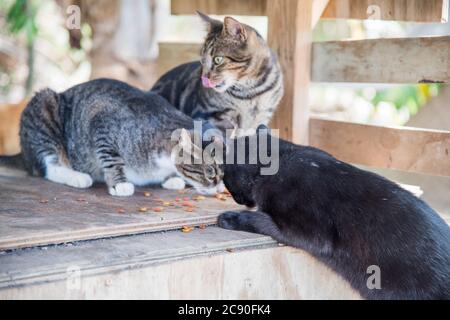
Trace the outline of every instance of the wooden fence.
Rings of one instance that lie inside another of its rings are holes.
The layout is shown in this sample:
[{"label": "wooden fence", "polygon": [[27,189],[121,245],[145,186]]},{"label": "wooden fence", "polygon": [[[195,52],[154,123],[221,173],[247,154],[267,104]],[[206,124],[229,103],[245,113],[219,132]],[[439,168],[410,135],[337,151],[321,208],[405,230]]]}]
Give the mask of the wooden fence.
[{"label": "wooden fence", "polygon": [[[272,127],[280,129],[280,137],[299,143],[312,145],[325,150],[345,161],[359,164],[439,175],[450,176],[450,132],[399,127],[391,128],[310,118],[308,107],[308,90],[311,82],[396,83],[448,83],[450,79],[450,36],[411,38],[377,39],[352,41],[337,41],[313,43],[311,38],[312,30],[319,19],[376,19],[421,22],[447,22],[449,0],[273,0],[171,0],[171,14],[193,14],[197,9],[209,14],[264,15],[269,17],[268,43],[278,54],[285,76],[285,95],[272,122]],[[183,62],[198,59],[199,44],[186,44],[162,43],[160,46],[164,69]]]}]

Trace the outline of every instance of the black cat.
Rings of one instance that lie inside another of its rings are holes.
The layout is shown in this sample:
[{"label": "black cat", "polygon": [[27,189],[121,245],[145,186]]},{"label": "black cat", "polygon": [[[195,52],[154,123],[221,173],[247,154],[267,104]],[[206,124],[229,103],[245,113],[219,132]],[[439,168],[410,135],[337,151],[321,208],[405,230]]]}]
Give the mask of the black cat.
[{"label": "black cat", "polygon": [[[341,161],[322,151],[312,147],[299,146],[279,139],[279,171],[274,175],[260,175],[261,164],[226,164],[224,180],[226,186],[238,203],[251,207],[257,207],[257,211],[227,212],[219,216],[219,225],[223,228],[270,235],[279,242],[306,250],[345,278],[365,299],[450,299],[450,228],[437,213],[424,202],[396,184],[376,174],[362,170]],[[379,267],[381,288],[369,289],[367,283],[371,274],[367,271],[370,266]],[[258,132],[259,138],[266,129],[259,127]],[[246,142],[246,158],[249,159],[249,148]],[[249,136],[237,139],[244,139],[248,142]]]}]

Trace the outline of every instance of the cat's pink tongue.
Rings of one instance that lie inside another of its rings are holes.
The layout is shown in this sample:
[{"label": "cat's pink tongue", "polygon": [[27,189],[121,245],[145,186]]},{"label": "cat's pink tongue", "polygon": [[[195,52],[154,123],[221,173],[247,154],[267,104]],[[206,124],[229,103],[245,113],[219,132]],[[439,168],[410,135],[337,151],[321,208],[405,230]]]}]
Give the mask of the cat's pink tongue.
[{"label": "cat's pink tongue", "polygon": [[202,84],[204,87],[208,88],[212,88],[214,87],[214,83],[207,77],[205,76],[201,76]]}]

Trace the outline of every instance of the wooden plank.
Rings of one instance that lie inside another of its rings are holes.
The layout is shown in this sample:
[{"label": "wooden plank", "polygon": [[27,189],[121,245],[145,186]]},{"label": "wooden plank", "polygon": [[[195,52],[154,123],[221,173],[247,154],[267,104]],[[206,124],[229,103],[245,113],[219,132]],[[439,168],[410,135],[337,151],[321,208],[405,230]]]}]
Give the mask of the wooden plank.
[{"label": "wooden plank", "polygon": [[450,176],[450,132],[401,127],[401,128],[382,127],[312,118],[310,122],[310,141],[312,146],[325,150],[341,160],[352,163],[384,168],[389,168],[435,175]]},{"label": "wooden plank", "polygon": [[304,251],[285,246],[280,247],[272,239],[259,235],[231,231],[213,227],[184,234],[177,231],[78,243],[70,247],[61,246],[48,248],[44,250],[37,248],[6,253],[0,256],[0,299],[115,299],[311,299],[359,299],[360,295],[352,289],[347,282],[330,269]]},{"label": "wooden plank", "polygon": [[[448,0],[331,0],[321,18],[336,19],[375,19],[426,22],[444,22],[448,21]],[[266,8],[267,4],[274,1],[260,0],[187,0],[171,0],[171,13],[175,15],[192,14],[197,10],[210,14],[225,15],[243,15],[262,16],[266,15]],[[317,0],[313,2],[321,2]]]},{"label": "wooden plank", "polygon": [[20,152],[20,141],[19,136],[20,116],[28,101],[25,100],[17,104],[10,104],[0,105],[0,155],[6,154],[11,155],[16,154]]},{"label": "wooden plank", "polygon": [[365,19],[388,20],[410,21],[423,22],[446,22],[448,12],[446,6],[449,0],[331,0],[322,17],[322,18],[341,19]]},{"label": "wooden plank", "polygon": [[227,1],[219,0],[171,0],[171,14],[178,15],[195,14],[196,9],[208,14],[214,14],[221,15],[230,14],[239,15],[262,16],[266,14],[266,6],[267,0],[225,0]]},{"label": "wooden plank", "polygon": [[[171,13],[175,15],[180,14],[193,14],[197,9],[208,14],[227,15],[239,15],[262,16],[267,15],[266,6],[267,8],[267,0],[229,0],[225,1],[221,0],[195,0],[191,1],[181,0],[171,0]],[[321,17],[322,14],[328,4],[329,0],[313,0],[312,26],[314,27]]]},{"label": "wooden plank", "polygon": [[[139,207],[151,208],[162,205],[158,199],[172,200],[178,197],[191,197],[196,193],[189,189],[186,194],[155,188],[138,188],[134,196],[125,198],[115,197],[108,195],[105,185],[101,184],[86,190],[80,190],[53,183],[40,178],[9,176],[0,176],[0,250],[10,249],[83,240],[180,228],[184,225],[214,224],[219,213],[230,209],[240,207],[230,198],[224,201],[209,197],[204,201],[194,202],[197,208],[191,213],[187,212],[180,206],[165,207],[163,213],[148,212],[139,214]],[[143,196],[143,191],[151,191],[152,197]],[[118,213],[118,209],[125,209],[126,213]],[[43,199],[48,200],[48,203],[39,203]]]},{"label": "wooden plank", "polygon": [[312,9],[311,26],[314,30],[314,28],[321,18],[323,14],[325,9],[326,9],[330,2],[330,0],[315,0],[312,5]]},{"label": "wooden plank", "polygon": [[[268,39],[270,47],[275,50],[279,58],[283,73],[285,86],[285,94],[271,123],[272,128],[279,129],[280,137],[297,143],[308,144],[308,121],[309,117],[308,102],[308,95],[310,80],[310,70],[312,31],[312,0],[281,0],[268,2],[267,9],[269,20],[269,24]],[[283,30],[282,34],[279,30]]]},{"label": "wooden plank", "polygon": [[351,41],[338,41],[314,43],[313,48],[312,77],[313,81],[324,82],[361,82],[384,83],[413,83],[450,82],[450,35],[441,37],[382,39]]},{"label": "wooden plank", "polygon": [[[159,232],[136,235],[129,237],[118,237],[100,241],[75,242],[70,245],[63,245],[41,248],[33,248],[25,251],[21,250],[0,255],[0,289],[16,286],[32,285],[42,281],[57,281],[64,280],[67,275],[66,271],[68,267],[75,265],[83,270],[83,274],[91,276],[101,273],[112,272],[138,265],[151,265],[171,262],[180,259],[226,252],[225,250],[252,249],[278,246],[277,242],[270,237],[257,234],[225,230],[211,226],[204,229],[195,229],[189,233],[179,231]],[[96,259],[91,258],[98,255]]]}]

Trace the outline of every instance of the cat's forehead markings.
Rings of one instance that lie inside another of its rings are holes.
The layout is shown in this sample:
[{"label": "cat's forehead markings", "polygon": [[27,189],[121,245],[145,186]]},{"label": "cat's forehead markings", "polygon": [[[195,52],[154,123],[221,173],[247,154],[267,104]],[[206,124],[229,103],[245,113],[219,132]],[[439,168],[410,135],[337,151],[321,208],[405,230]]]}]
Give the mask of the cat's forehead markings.
[{"label": "cat's forehead markings", "polygon": [[205,51],[208,53],[210,53],[212,50],[214,46],[216,38],[211,38],[213,39],[209,39],[211,40],[207,42],[206,45]]}]

